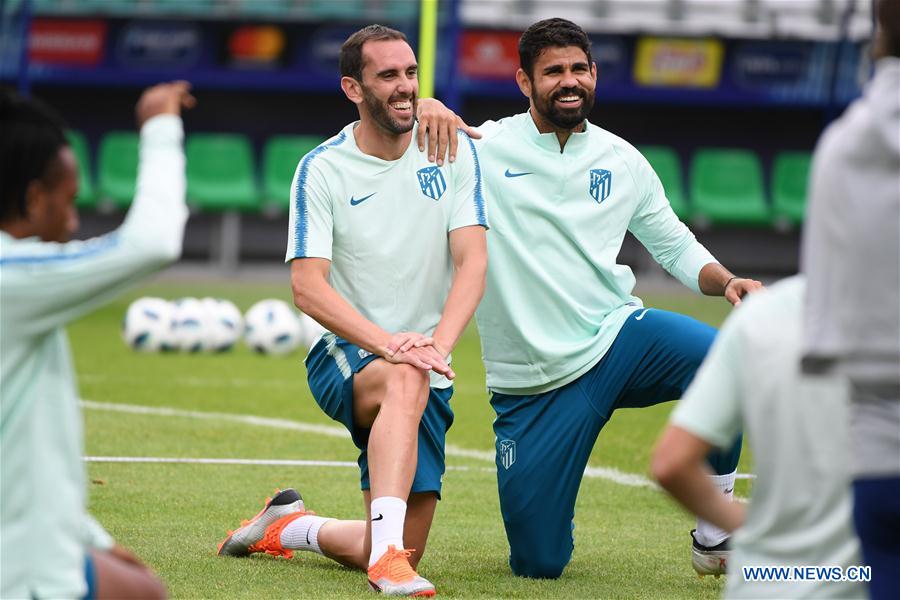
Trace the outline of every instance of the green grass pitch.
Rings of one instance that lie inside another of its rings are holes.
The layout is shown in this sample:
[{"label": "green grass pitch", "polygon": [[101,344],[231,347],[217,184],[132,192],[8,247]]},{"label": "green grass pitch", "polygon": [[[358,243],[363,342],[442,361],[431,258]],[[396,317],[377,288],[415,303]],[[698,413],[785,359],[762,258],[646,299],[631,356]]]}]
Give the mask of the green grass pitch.
[{"label": "green grass pitch", "polygon": [[[135,354],[126,348],[118,332],[128,302],[145,294],[170,298],[210,295],[229,298],[245,311],[256,299],[275,297],[290,301],[287,284],[218,283],[196,284],[162,283],[142,287],[69,327],[85,411],[86,455],[96,457],[232,458],[354,462],[357,456],[349,439],[332,434],[338,425],[321,413],[309,394],[301,352],[283,359],[257,356],[242,346],[223,355]],[[500,517],[492,462],[493,434],[476,329],[470,326],[453,355],[458,378],[452,403],[457,417],[447,441],[455,450],[448,457],[443,500],[439,505],[421,572],[435,583],[442,598],[718,598],[725,580],[698,579],[690,566],[689,534],[694,521],[654,487],[625,485],[598,476],[584,479],[576,508],[575,551],[568,569],[558,581],[538,581],[512,577],[507,564],[507,547]],[[370,598],[364,576],[309,553],[297,553],[291,561],[263,556],[238,559],[217,557],[214,550],[226,531],[257,512],[274,487],[297,487],[311,510],[339,518],[359,518],[363,512],[357,469],[348,467],[89,462],[90,509],[119,542],[137,552],[165,579],[174,598]],[[669,403],[649,409],[619,410],[599,438],[589,464],[648,478],[649,453],[673,405]],[[729,310],[724,300],[685,295],[644,295],[645,304],[688,314],[718,326]],[[143,407],[141,412],[116,411],[110,404]],[[239,416],[250,415],[273,420],[251,425]],[[739,481],[737,494],[748,496],[747,481]],[[738,471],[751,471],[747,451]],[[296,423],[327,427],[324,431]]]}]

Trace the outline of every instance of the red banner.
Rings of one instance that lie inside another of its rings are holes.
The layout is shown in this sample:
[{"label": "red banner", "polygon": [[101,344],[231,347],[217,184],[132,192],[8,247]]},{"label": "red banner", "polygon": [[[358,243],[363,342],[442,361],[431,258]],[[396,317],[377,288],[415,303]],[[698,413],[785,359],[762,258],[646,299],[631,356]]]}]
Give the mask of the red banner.
[{"label": "red banner", "polygon": [[33,62],[69,65],[95,66],[102,60],[107,30],[107,22],[100,20],[78,20],[34,19],[31,28],[29,42],[29,60]]},{"label": "red banner", "polygon": [[519,66],[518,45],[519,34],[515,32],[481,31],[466,31],[461,35],[460,44],[461,52],[459,66],[461,73],[472,78],[511,80]]}]

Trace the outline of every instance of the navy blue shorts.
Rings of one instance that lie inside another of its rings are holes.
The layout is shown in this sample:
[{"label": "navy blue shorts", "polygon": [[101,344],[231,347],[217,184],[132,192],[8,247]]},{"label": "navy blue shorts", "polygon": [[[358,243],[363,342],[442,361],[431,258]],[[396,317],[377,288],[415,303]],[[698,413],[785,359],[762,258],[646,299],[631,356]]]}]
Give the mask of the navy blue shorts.
[{"label": "navy blue shorts", "polygon": [[[361,490],[370,490],[367,455],[369,429],[357,427],[353,419],[353,377],[371,362],[381,358],[331,333],[325,333],[312,349],[306,359],[309,387],[317,403],[328,416],[344,425],[350,433],[354,443],[360,451],[358,462],[361,473]],[[445,389],[431,388],[427,405],[420,423],[418,437],[418,463],[410,493],[434,492],[440,497],[442,478],[445,468],[445,445],[446,433],[452,425],[454,416],[450,404],[453,391],[452,386]]]},{"label": "navy blue shorts", "polygon": [[[574,547],[573,522],[576,496],[591,452],[601,430],[617,408],[647,407],[679,398],[693,378],[715,337],[716,329],[691,318],[664,310],[650,309],[635,312],[628,318],[606,355],[591,369],[573,382],[545,393],[532,395],[493,394],[491,403],[497,415],[494,425],[497,447],[497,468],[500,505],[510,547],[510,566],[517,575],[542,578],[558,578],[570,559]],[[737,466],[740,441],[718,468],[719,473],[730,473]]]},{"label": "navy blue shorts", "polygon": [[854,502],[853,516],[865,563],[871,567],[871,581],[869,585],[869,592],[872,600],[879,600],[897,597],[897,592],[900,587],[900,529],[900,477],[883,476],[879,478],[857,479],[853,482]]}]

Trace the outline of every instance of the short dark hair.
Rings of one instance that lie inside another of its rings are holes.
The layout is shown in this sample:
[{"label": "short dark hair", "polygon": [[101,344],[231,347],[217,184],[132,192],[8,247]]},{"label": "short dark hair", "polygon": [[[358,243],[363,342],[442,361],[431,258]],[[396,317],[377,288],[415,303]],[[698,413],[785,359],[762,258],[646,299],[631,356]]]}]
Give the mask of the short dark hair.
[{"label": "short dark hair", "polygon": [[589,63],[592,62],[590,39],[583,29],[571,21],[560,18],[553,18],[540,21],[532,25],[524,32],[520,38],[518,46],[520,61],[520,67],[532,80],[534,64],[542,51],[549,47],[558,47],[577,46],[585,52]]},{"label": "short dark hair", "polygon": [[56,175],[57,160],[60,149],[68,144],[65,135],[65,123],[57,113],[40,101],[33,99],[25,99],[12,92],[0,89],[0,187],[0,222],[27,216],[26,195],[29,184],[36,179],[49,184]]},{"label": "short dark hair", "polygon": [[340,51],[339,63],[341,75],[352,78],[358,81],[362,81],[362,72],[364,65],[362,53],[363,45],[369,41],[401,40],[407,42],[406,35],[397,30],[378,24],[374,24],[365,27],[352,34],[343,44]]}]

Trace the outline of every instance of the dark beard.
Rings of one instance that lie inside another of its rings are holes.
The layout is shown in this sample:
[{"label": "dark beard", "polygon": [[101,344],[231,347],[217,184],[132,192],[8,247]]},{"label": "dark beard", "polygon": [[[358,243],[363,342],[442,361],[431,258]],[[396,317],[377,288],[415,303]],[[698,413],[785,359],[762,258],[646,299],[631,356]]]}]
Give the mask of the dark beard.
[{"label": "dark beard", "polygon": [[[531,98],[539,115],[555,127],[562,130],[571,130],[582,124],[592,109],[594,102],[594,93],[589,94],[580,88],[569,88],[560,91],[547,100],[538,97],[533,90]],[[578,95],[583,101],[578,110],[568,110],[559,108],[554,102],[556,98],[570,95]]]},{"label": "dark beard", "polygon": [[[365,86],[361,86],[363,93],[363,99],[369,113],[377,125],[388,132],[395,134],[403,134],[411,130],[415,122],[415,117],[411,118],[408,124],[396,120],[390,116],[387,105],[376,98]],[[414,95],[412,98],[412,115],[416,115],[417,99]],[[393,98],[387,102],[403,100],[408,98]]]}]

